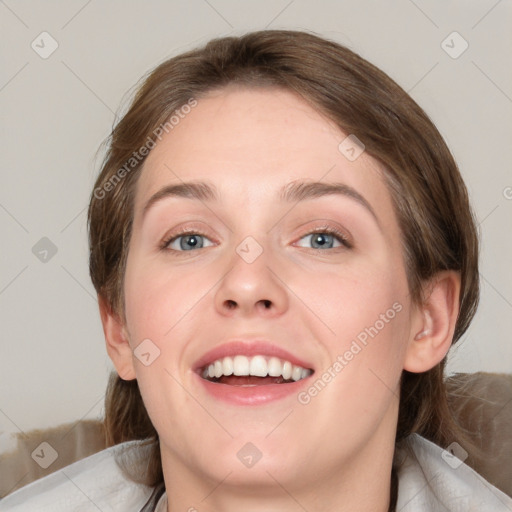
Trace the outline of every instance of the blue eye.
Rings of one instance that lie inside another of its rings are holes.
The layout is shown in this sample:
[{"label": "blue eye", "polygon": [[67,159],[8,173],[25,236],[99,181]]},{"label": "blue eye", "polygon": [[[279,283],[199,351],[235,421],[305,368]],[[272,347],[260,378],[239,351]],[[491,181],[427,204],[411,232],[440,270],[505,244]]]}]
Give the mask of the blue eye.
[{"label": "blue eye", "polygon": [[[308,247],[303,244],[298,246],[318,250],[335,249],[341,247],[352,248],[352,245],[344,234],[335,229],[329,228],[321,228],[304,236],[299,240],[309,240],[305,243],[313,247]],[[179,252],[186,252],[207,247],[214,245],[206,236],[196,232],[189,231],[179,234],[175,234],[171,237],[163,241],[160,247],[163,250]]]},{"label": "blue eye", "polygon": [[189,251],[195,249],[200,249],[214,244],[205,245],[204,240],[209,240],[204,236],[197,233],[188,233],[186,234],[172,237],[171,239],[166,240],[163,244],[163,248],[178,251]]},{"label": "blue eye", "polygon": [[301,240],[308,239],[308,243],[313,245],[312,249],[331,249],[343,246],[349,248],[351,247],[345,235],[335,230],[328,229],[324,229],[309,234],[301,238]]}]

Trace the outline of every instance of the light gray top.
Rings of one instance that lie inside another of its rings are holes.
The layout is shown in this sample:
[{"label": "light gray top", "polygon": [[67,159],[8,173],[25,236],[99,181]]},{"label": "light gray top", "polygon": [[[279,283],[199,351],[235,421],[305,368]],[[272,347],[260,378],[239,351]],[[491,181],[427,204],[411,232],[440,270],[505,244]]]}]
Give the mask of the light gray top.
[{"label": "light gray top", "polygon": [[[113,456],[121,450],[140,452],[144,461],[144,450],[149,450],[148,445],[143,446],[140,441],[131,441],[104,450],[57,471],[18,490],[0,501],[0,512],[85,512],[94,511],[111,512],[115,511],[136,512],[151,510],[155,512],[166,512],[167,498],[165,491],[155,506],[146,507],[154,489],[130,481],[123,475]],[[512,499],[489,483],[469,467],[438,446],[417,435],[411,435],[408,442],[411,450],[404,452],[406,460],[399,471],[399,488],[397,512],[512,512]]]}]

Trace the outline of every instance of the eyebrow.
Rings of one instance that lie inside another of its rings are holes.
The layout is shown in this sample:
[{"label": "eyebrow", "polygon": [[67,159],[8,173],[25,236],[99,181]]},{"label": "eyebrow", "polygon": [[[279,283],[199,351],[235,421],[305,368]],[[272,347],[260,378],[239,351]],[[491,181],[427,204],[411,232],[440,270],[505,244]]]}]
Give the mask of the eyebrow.
[{"label": "eyebrow", "polygon": [[355,189],[343,183],[311,182],[306,182],[300,181],[290,183],[284,187],[280,192],[280,200],[288,202],[299,202],[305,200],[331,195],[339,195],[347,197],[355,201],[365,208],[373,217],[380,229],[381,228],[377,215],[369,202]]},{"label": "eyebrow", "polygon": [[196,199],[202,201],[209,201],[218,200],[219,194],[218,194],[215,186],[202,182],[181,182],[183,183],[165,186],[154,194],[146,203],[143,209],[142,215],[144,217],[149,209],[156,203],[165,198],[172,197],[178,197],[192,199]]},{"label": "eyebrow", "polygon": [[[348,185],[340,183],[314,182],[294,181],[284,186],[278,193],[278,198],[283,202],[300,202],[306,200],[332,195],[339,195],[347,197],[355,201],[365,208],[373,217],[380,229],[381,227],[377,215],[369,202],[356,190]],[[177,184],[167,185],[152,195],[143,208],[143,216],[145,216],[148,210],[156,203],[165,198],[173,197],[177,197],[200,200],[201,201],[215,201],[220,198],[215,185],[204,182],[191,181],[193,182],[184,182]]]}]

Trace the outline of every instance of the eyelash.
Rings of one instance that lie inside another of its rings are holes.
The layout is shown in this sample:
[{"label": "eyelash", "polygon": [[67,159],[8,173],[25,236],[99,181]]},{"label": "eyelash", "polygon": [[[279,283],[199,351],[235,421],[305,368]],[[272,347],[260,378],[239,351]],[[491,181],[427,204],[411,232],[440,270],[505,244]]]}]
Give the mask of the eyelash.
[{"label": "eyelash", "polygon": [[[352,249],[353,245],[349,240],[346,234],[331,226],[327,225],[318,227],[302,236],[299,240],[301,240],[306,237],[315,234],[320,234],[333,235],[342,245],[346,249]],[[195,235],[208,238],[206,235],[196,230],[188,228],[184,228],[164,239],[161,243],[159,248],[164,251],[167,251],[179,253],[190,252],[188,251],[178,251],[174,249],[169,249],[169,244],[181,237],[188,235]],[[312,250],[321,251],[326,249],[309,248]],[[329,250],[339,249],[342,247],[333,247]]]},{"label": "eyelash", "polygon": [[[299,241],[308,236],[316,234],[320,234],[331,235],[335,237],[341,244],[345,249],[352,249],[353,247],[352,243],[348,239],[347,235],[336,228],[328,225],[326,225],[315,228],[304,235],[300,237]],[[310,248],[311,250],[320,251],[325,251],[325,249]],[[326,250],[340,249],[343,247],[335,247]]]}]

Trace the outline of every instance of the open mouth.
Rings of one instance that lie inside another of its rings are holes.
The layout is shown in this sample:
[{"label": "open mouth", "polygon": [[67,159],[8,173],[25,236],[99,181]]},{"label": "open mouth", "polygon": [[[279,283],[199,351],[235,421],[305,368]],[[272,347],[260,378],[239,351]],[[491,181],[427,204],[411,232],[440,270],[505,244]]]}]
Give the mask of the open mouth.
[{"label": "open mouth", "polygon": [[203,367],[199,371],[201,377],[210,382],[234,386],[239,386],[246,387],[273,384],[288,384],[293,383],[308,377],[313,373],[312,369],[294,365],[289,361],[274,357],[270,357],[262,355],[257,355],[250,357],[242,355],[237,355],[218,359]]}]

